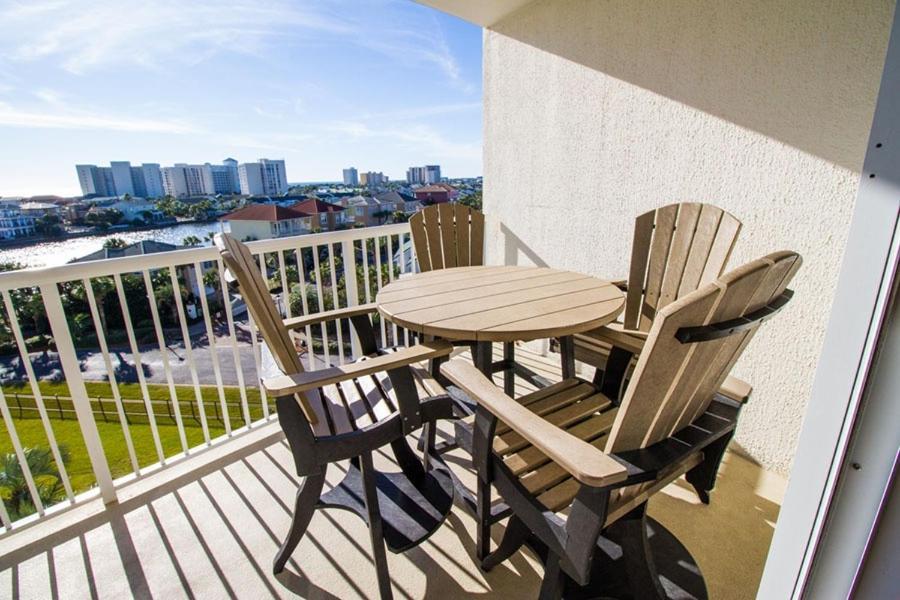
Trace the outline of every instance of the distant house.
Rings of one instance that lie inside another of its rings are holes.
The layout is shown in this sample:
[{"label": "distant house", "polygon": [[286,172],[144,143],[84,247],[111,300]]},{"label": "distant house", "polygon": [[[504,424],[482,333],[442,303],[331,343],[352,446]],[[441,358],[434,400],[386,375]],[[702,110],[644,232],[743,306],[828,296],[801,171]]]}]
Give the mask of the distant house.
[{"label": "distant house", "polygon": [[373,226],[382,224],[389,218],[391,210],[387,209],[392,205],[386,204],[384,205],[373,197],[359,195],[348,198],[343,198],[338,202],[347,209],[345,215],[346,221],[355,225],[360,224],[363,226]]},{"label": "distant house", "polygon": [[415,196],[395,191],[391,191],[376,195],[376,199],[384,206],[390,205],[390,212],[400,211],[409,215],[414,213],[421,209],[422,204]]},{"label": "distant house", "polygon": [[229,223],[231,234],[239,240],[245,240],[268,239],[310,233],[312,229],[312,216],[308,213],[288,207],[284,207],[273,204],[254,204],[223,216],[220,220]]},{"label": "distant house", "polygon": [[0,208],[0,239],[8,240],[35,235],[35,217],[24,214],[12,205],[6,207]]},{"label": "distant house", "polygon": [[418,187],[414,191],[416,199],[425,204],[433,204],[444,203],[450,201],[450,192],[445,186],[434,184]]},{"label": "distant house", "polygon": [[345,225],[345,215],[346,209],[342,206],[323,201],[315,198],[308,198],[292,205],[290,208],[311,215],[313,226],[323,231],[334,231],[341,225]]},{"label": "distant house", "polygon": [[61,209],[59,205],[47,202],[42,202],[30,201],[28,202],[22,202],[19,206],[19,210],[23,215],[35,217],[41,217],[50,215],[59,216]]}]

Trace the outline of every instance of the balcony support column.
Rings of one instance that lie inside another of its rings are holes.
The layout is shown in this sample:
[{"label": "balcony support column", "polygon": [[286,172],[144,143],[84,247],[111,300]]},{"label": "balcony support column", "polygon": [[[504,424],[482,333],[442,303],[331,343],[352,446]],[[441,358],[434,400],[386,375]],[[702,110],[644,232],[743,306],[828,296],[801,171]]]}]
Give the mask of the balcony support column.
[{"label": "balcony support column", "polygon": [[104,503],[108,504],[118,501],[108,462],[100,438],[81,371],[77,355],[56,283],[47,283],[40,286],[40,291],[60,361],[95,477]]}]

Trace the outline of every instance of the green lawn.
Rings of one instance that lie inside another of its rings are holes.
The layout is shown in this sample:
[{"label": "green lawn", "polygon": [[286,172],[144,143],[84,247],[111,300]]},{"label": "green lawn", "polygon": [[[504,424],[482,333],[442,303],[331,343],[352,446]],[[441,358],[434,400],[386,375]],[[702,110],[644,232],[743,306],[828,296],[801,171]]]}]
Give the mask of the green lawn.
[{"label": "green lawn", "polygon": [[[55,410],[54,394],[68,397],[69,391],[65,383],[40,382],[56,442],[67,447],[70,454],[70,461],[66,468],[75,492],[84,491],[96,483],[78,423],[71,414],[62,421]],[[95,420],[114,479],[133,472],[122,425],[116,420],[112,402],[105,403],[109,422],[104,422],[100,415],[95,413]],[[145,467],[159,461],[158,454],[142,403],[129,405],[129,428],[139,466]],[[18,418],[12,397],[14,393],[31,394],[30,387],[4,388],[19,438],[24,447],[50,447],[40,418]],[[175,386],[189,448],[202,445],[204,440],[194,388],[190,386]],[[177,427],[169,417],[165,404],[154,404],[160,440],[164,455],[168,457],[183,452]],[[216,411],[221,402],[215,387],[201,387],[210,438],[224,434],[225,428]],[[226,401],[229,405],[229,416],[233,429],[245,425],[240,407],[241,395],[238,387],[225,388]],[[262,417],[259,388],[247,389],[249,411],[252,421]],[[112,398],[111,385],[104,382],[86,382],[90,397]],[[150,399],[168,403],[170,394],[167,385],[147,385]],[[139,384],[119,384],[122,399],[143,400]],[[14,451],[5,423],[0,422],[0,453],[10,453]]]}]

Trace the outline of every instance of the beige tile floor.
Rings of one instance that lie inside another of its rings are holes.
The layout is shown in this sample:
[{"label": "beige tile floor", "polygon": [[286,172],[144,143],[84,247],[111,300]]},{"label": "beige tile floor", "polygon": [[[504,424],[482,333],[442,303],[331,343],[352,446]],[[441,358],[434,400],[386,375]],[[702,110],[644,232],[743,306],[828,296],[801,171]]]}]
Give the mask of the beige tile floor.
[{"label": "beige tile floor", "polygon": [[[19,598],[260,598],[277,597],[340,598],[377,597],[377,586],[369,549],[368,532],[360,518],[339,510],[318,510],[285,573],[275,579],[269,565],[288,526],[296,481],[288,448],[280,437],[277,423],[269,424],[225,450],[207,453],[142,480],[120,493],[120,503],[104,509],[97,500],[0,540],[0,597]],[[676,482],[651,501],[650,514],[672,531],[693,554],[705,576],[711,599],[754,598],[778,512],[784,482],[734,453],[728,453],[710,506],[701,506],[687,484]],[[417,549],[388,558],[396,598],[534,598],[543,569],[533,555],[524,551],[486,575],[473,559],[474,520],[456,507],[444,525]],[[460,456],[450,456],[451,465],[468,486],[473,481]],[[529,356],[533,366],[553,377],[555,369],[538,356]],[[392,461],[389,453],[379,453],[375,463],[390,470]],[[330,470],[330,484],[340,481],[344,467],[339,464]]]}]

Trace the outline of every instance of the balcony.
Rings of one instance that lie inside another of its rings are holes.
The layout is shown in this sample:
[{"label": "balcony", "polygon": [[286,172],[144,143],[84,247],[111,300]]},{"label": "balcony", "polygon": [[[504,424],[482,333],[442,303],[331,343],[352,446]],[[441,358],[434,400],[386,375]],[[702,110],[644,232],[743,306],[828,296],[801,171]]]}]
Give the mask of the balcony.
[{"label": "balcony", "polygon": [[[5,532],[0,540],[0,594],[41,598],[64,591],[75,596],[172,595],[220,596],[236,594],[366,597],[375,584],[363,522],[341,511],[319,512],[284,576],[272,578],[269,563],[287,526],[296,479],[283,436],[258,381],[260,341],[239,299],[231,296],[216,249],[203,248],[0,274],[9,345],[16,355],[7,357],[0,406],[5,426],[0,441],[11,460],[34,448],[43,449],[51,466],[27,459],[16,494],[2,505]],[[653,504],[652,514],[679,536],[702,566],[712,597],[752,597],[760,576],[783,494],[783,479],[730,452],[712,506],[704,507],[678,482]],[[371,301],[376,291],[411,268],[400,249],[409,246],[409,225],[401,224],[252,242],[252,247],[286,315]],[[474,520],[464,511],[455,510],[446,524],[420,548],[390,558],[394,587],[408,597],[509,596],[526,587],[538,591],[541,567],[535,556],[526,556],[485,575],[473,559]],[[347,327],[314,333],[314,352],[304,358],[310,368],[350,359],[354,350]],[[524,346],[519,351],[525,364],[551,381],[560,379],[559,358]],[[23,322],[25,303],[39,301],[46,316],[48,351],[36,350],[35,324]],[[384,344],[407,343],[405,332],[382,322],[378,332]],[[449,459],[461,481],[473,486],[473,474],[456,450]],[[332,484],[341,477],[341,467],[330,473]],[[390,470],[388,453],[377,457]],[[285,302],[284,288],[295,290]],[[519,394],[530,389],[520,381]]]}]

